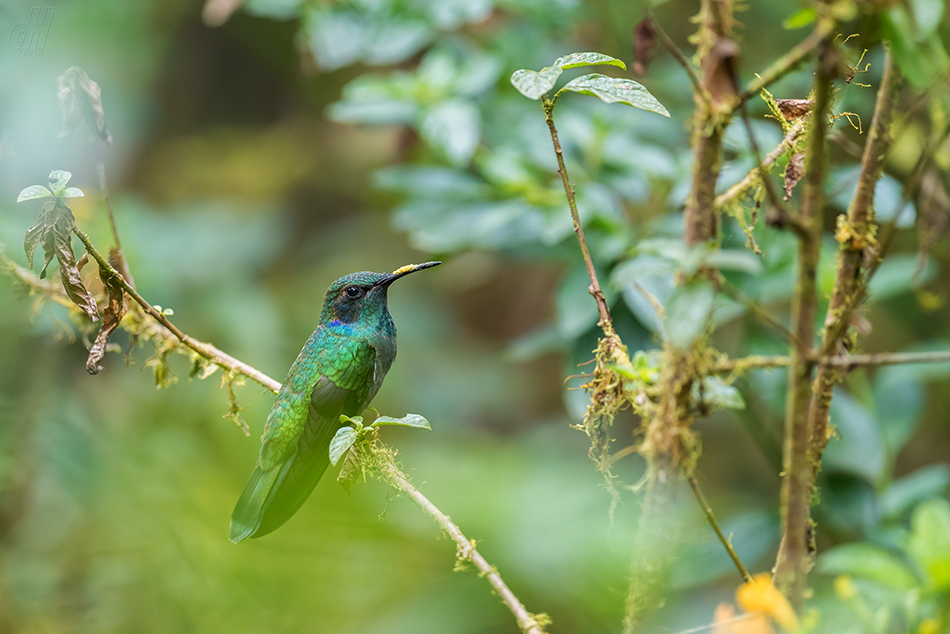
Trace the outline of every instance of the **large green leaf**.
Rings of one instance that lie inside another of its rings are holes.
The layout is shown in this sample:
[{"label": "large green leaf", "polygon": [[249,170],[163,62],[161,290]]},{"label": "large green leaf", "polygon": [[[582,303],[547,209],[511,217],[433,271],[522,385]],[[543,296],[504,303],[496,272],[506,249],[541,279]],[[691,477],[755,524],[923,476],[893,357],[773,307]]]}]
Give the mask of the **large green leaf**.
[{"label": "large green leaf", "polygon": [[431,430],[430,424],[423,416],[416,414],[409,414],[400,418],[395,418],[387,416],[378,416],[372,426],[385,425],[393,425],[419,428]]},{"label": "large green leaf", "polygon": [[871,580],[881,584],[902,590],[908,590],[917,586],[918,582],[908,567],[895,555],[874,545],[863,543],[852,543],[836,547],[822,554],[818,562],[817,571],[824,574],[835,575],[847,574],[858,578]]},{"label": "large green leaf", "polygon": [[668,110],[642,85],[632,80],[605,76],[600,74],[590,74],[576,78],[563,87],[558,93],[569,91],[595,96],[607,103],[623,103],[640,109],[659,114],[666,117],[670,116]]},{"label": "large green leaf", "polygon": [[556,60],[552,66],[556,68],[565,69],[587,66],[602,65],[611,65],[626,70],[626,65],[621,60],[602,54],[594,52],[576,52],[561,57]]},{"label": "large green leaf", "polygon": [[950,502],[942,498],[937,498],[923,503],[915,509],[911,521],[911,532],[908,548],[920,566],[928,575],[931,588],[941,590],[950,588]]},{"label": "large green leaf", "polygon": [[923,467],[904,477],[893,481],[881,494],[879,498],[880,511],[886,517],[897,519],[918,503],[940,496],[950,484],[950,467],[946,464],[937,464]]},{"label": "large green leaf", "polygon": [[684,350],[688,349],[692,344],[704,331],[712,314],[716,293],[714,289],[707,283],[698,283],[691,285],[681,286],[675,291],[666,307],[666,331],[668,339],[677,349]]},{"label": "large green leaf", "polygon": [[[938,32],[935,30],[936,24],[914,24],[914,18],[904,6],[898,5],[881,14],[881,22],[884,35],[890,42],[896,63],[911,84],[920,89],[926,89],[950,67],[950,58]],[[915,8],[916,16],[934,15],[935,13],[928,2],[920,2],[920,9]]]}]

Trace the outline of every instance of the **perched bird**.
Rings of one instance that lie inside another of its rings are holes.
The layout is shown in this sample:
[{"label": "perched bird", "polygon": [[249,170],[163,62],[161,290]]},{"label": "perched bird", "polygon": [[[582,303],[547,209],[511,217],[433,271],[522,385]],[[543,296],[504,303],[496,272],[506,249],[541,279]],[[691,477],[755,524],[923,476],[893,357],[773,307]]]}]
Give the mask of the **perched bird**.
[{"label": "perched bird", "polygon": [[319,324],[293,364],[266,421],[258,463],[232,513],[229,540],[237,543],[249,537],[257,538],[270,533],[285,523],[299,508],[311,493],[329,464],[329,444],[341,425],[340,415],[358,416],[376,395],[396,356],[396,330],[387,305],[387,290],[394,281],[408,274],[436,266],[442,262],[403,266],[392,273],[359,272],[342,277],[331,284],[325,294]]}]

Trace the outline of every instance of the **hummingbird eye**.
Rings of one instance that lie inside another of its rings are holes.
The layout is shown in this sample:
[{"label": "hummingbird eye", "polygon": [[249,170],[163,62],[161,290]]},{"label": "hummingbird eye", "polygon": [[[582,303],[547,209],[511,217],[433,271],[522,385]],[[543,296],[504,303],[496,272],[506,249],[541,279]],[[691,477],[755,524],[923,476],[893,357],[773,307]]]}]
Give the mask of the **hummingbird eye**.
[{"label": "hummingbird eye", "polygon": [[363,289],[357,286],[348,286],[345,290],[346,296],[350,299],[356,299],[363,295],[364,292]]}]

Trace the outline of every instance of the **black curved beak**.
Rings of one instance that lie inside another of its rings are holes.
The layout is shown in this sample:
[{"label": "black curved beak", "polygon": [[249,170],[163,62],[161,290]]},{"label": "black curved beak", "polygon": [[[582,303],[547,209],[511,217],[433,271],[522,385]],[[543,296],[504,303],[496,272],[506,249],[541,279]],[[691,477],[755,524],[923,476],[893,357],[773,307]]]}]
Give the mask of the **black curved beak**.
[{"label": "black curved beak", "polygon": [[412,264],[401,267],[392,273],[381,279],[373,285],[377,287],[384,287],[389,285],[396,280],[409,274],[440,265],[443,262],[437,261],[432,261],[419,264]]}]

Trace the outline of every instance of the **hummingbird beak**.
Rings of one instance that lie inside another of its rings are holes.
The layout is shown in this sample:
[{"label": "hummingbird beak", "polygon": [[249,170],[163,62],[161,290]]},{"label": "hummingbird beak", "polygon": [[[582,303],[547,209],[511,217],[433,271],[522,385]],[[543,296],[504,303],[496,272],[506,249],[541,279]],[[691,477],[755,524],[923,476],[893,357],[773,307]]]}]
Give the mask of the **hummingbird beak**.
[{"label": "hummingbird beak", "polygon": [[392,273],[381,279],[373,285],[376,287],[386,287],[396,280],[409,274],[440,265],[443,262],[437,261],[432,261],[419,264],[412,264],[401,267]]}]

